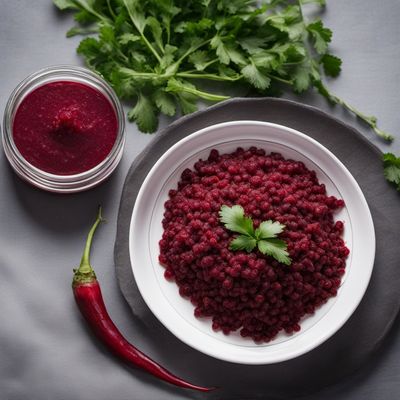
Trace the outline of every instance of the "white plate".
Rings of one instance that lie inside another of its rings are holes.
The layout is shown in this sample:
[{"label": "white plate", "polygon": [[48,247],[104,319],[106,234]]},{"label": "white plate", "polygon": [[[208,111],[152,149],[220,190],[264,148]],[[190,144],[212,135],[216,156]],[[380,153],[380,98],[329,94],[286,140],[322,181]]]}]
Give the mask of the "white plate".
[{"label": "white plate", "polygon": [[[367,203],[359,186],[348,170],[332,153],[316,141],[294,129],[271,123],[252,121],[235,121],[214,125],[194,133],[175,144],[161,157],[148,174],[138,194],[131,219],[129,249],[133,273],[140,292],[148,306],[165,327],[185,343],[206,354],[227,361],[248,364],[269,364],[291,359],[309,351],[325,341],[343,325],[355,310],[367,289],[373,267],[375,252],[375,233],[372,219]],[[346,207],[336,214],[335,219],[345,221],[344,239],[350,252],[343,281],[336,297],[332,298],[313,315],[305,318],[301,323],[301,331],[292,335],[281,333],[269,344],[256,344],[250,339],[244,339],[237,333],[226,335],[212,330],[209,318],[196,319],[193,314],[194,308],[190,301],[180,297],[176,283],[167,281],[163,275],[165,269],[158,263],[159,245],[163,230],[161,223],[169,190],[176,187],[183,169],[192,167],[199,158],[207,158],[211,149],[216,148],[222,153],[231,152],[240,146],[245,148],[252,146],[263,148],[268,152],[280,152],[284,157],[304,162],[308,168],[316,171],[320,182],[325,184],[328,194],[344,199]]]}]

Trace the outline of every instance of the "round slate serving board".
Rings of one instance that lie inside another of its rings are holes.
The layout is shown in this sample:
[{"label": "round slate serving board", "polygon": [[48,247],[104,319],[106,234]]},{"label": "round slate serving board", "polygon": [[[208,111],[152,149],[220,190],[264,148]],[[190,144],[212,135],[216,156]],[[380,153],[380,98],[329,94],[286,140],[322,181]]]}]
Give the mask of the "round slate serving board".
[{"label": "round slate serving board", "polygon": [[[354,129],[318,109],[287,100],[270,98],[240,99],[226,101],[178,120],[157,135],[155,139],[134,161],[127,175],[120,204],[115,251],[115,264],[119,285],[137,320],[144,324],[143,330],[151,346],[171,346],[181,357],[168,360],[168,366],[185,363],[190,370],[192,379],[195,383],[213,385],[220,387],[218,391],[208,394],[206,398],[225,399],[290,398],[308,394],[339,381],[359,368],[378,347],[389,330],[398,312],[400,304],[400,247],[397,242],[398,224],[400,220],[400,198],[396,190],[385,181],[382,171],[381,152]],[[314,350],[298,358],[277,364],[261,366],[248,366],[224,362],[205,355],[185,345],[177,339],[159,323],[143,301],[135,283],[131,268],[129,250],[129,225],[136,197],[141,185],[149,170],[165,151],[182,138],[206,126],[231,120],[256,120],[273,122],[291,127],[309,135],[331,150],[346,166],[358,182],[368,202],[375,223],[377,245],[374,269],[369,287],[360,305],[344,327],[329,340]],[[205,395],[189,394],[195,398]]]}]

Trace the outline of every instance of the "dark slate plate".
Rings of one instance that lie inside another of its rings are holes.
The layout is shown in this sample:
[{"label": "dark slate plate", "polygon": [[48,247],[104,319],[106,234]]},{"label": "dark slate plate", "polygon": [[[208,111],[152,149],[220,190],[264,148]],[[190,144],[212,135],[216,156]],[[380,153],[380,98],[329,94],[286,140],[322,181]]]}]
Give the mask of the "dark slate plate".
[{"label": "dark slate plate", "polygon": [[[145,324],[144,330],[150,346],[170,346],[172,358],[175,351],[178,357],[167,360],[169,366],[184,363],[188,366],[193,382],[214,385],[224,388],[206,397],[216,399],[250,399],[268,397],[288,398],[313,392],[339,381],[364,364],[382,342],[397,315],[400,304],[399,288],[400,284],[400,247],[395,239],[400,218],[400,205],[398,193],[385,181],[382,171],[381,152],[354,129],[334,118],[312,107],[281,99],[255,99],[247,98],[230,100],[178,120],[161,132],[133,163],[126,178],[120,205],[115,251],[116,272],[120,287],[136,318]],[[374,270],[369,287],[359,307],[342,329],[326,342],[314,350],[298,358],[277,364],[262,366],[247,366],[224,362],[202,354],[180,342],[159,323],[141,298],[132,274],[129,253],[129,224],[136,196],[147,173],[165,151],[185,136],[209,125],[232,120],[253,120],[268,121],[285,125],[298,130],[317,140],[333,152],[347,167],[358,182],[369,204],[376,229],[377,248]]]}]

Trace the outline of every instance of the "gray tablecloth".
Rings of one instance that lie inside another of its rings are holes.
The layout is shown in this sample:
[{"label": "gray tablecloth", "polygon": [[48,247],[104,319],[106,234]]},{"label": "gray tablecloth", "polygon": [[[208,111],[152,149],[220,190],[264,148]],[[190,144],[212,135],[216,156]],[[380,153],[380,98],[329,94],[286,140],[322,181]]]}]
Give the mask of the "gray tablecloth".
[{"label": "gray tablecloth", "polygon": [[[25,399],[136,400],[187,399],[188,393],[179,394],[141,373],[124,368],[94,343],[76,311],[70,288],[72,269],[79,261],[86,232],[93,219],[96,205],[102,202],[109,223],[101,228],[96,239],[93,260],[110,313],[120,329],[142,349],[167,366],[171,352],[161,344],[157,349],[149,348],[144,340],[145,328],[133,320],[129,309],[121,295],[115,279],[113,264],[113,248],[119,199],[125,175],[133,159],[152,139],[151,135],[140,134],[134,125],[127,124],[127,147],[120,167],[107,183],[89,192],[71,196],[58,196],[35,190],[19,180],[10,169],[1,151],[0,156],[0,314],[0,399],[15,400]],[[400,90],[400,55],[398,41],[400,34],[400,2],[396,0],[380,2],[369,0],[330,0],[323,19],[334,31],[333,49],[344,60],[342,77],[330,83],[332,90],[367,113],[373,113],[379,117],[382,127],[396,135],[397,141],[389,149],[400,152],[400,126],[398,118],[398,101]],[[57,13],[49,0],[34,1],[22,0],[4,1],[0,1],[0,109],[4,109],[9,94],[16,84],[28,74],[44,66],[55,64],[81,64],[74,51],[79,38],[65,39],[65,32],[71,24],[71,17]],[[400,390],[400,324],[396,323],[384,346],[373,360],[350,379],[313,397],[327,399],[393,399]],[[372,133],[340,108],[332,109],[316,95],[301,96],[301,101],[324,109],[356,127],[386,152],[389,147],[373,137]],[[186,364],[184,354],[172,354],[183,361],[176,372],[190,379],[192,366]]]}]

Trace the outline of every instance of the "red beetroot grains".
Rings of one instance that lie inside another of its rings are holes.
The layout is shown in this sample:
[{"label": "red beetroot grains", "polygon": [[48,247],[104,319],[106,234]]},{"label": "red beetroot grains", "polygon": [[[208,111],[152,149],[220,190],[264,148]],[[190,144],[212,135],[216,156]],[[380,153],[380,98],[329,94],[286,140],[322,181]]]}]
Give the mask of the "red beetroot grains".
[{"label": "red beetroot grains", "polygon": [[[240,329],[241,336],[250,337],[257,342],[269,342],[282,330],[289,333],[300,330],[300,320],[336,294],[345,270],[345,260],[349,253],[342,239],[343,222],[333,220],[333,211],[344,206],[344,201],[327,195],[325,186],[318,182],[315,172],[307,169],[303,163],[285,159],[277,152],[266,156],[264,150],[252,147],[246,151],[241,148],[230,154],[219,155],[218,151],[211,150],[208,160],[199,160],[194,166],[194,170],[187,169],[182,173],[177,190],[171,190],[165,208],[163,223],[164,232],[160,243],[160,263],[166,268],[165,277],[176,281],[181,295],[189,298],[195,308],[194,313],[195,317],[211,317],[213,330],[222,330],[225,334]],[[286,266],[257,251],[249,253],[229,250],[229,243],[237,235],[225,229],[219,220],[218,213],[222,204],[229,206],[239,204],[244,208],[246,215],[251,216],[256,228],[262,220],[271,219],[287,225],[280,237],[287,242],[292,265]]]}]

